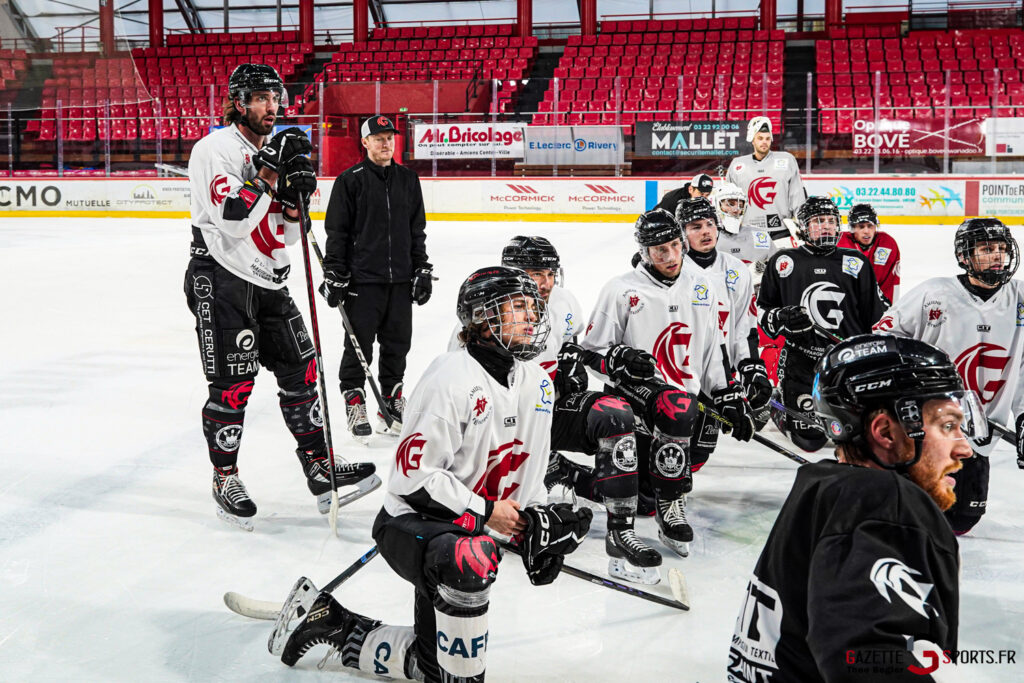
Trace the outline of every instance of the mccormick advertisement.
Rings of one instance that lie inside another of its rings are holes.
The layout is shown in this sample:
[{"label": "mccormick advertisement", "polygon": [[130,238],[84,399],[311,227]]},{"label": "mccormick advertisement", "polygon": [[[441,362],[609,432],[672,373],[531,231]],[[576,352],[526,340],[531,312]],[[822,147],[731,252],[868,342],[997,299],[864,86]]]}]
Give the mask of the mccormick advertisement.
[{"label": "mccormick advertisement", "polygon": [[980,155],[984,152],[985,143],[982,121],[976,118],[965,120],[951,120],[947,123],[944,118],[924,118],[910,120],[880,119],[876,130],[875,121],[860,119],[854,121],[852,138],[854,156],[873,156],[877,150],[880,156],[929,156],[944,155],[947,146],[950,155]]},{"label": "mccormick advertisement", "polygon": [[417,123],[412,126],[414,143],[413,158],[418,159],[490,158],[507,159],[521,159],[524,155],[524,135],[525,123],[500,123],[446,124],[434,126],[429,124]]},{"label": "mccormick advertisement", "polygon": [[669,158],[734,157],[740,154],[739,145],[745,134],[741,129],[746,124],[741,121],[695,121],[691,122],[635,122],[634,158]]}]

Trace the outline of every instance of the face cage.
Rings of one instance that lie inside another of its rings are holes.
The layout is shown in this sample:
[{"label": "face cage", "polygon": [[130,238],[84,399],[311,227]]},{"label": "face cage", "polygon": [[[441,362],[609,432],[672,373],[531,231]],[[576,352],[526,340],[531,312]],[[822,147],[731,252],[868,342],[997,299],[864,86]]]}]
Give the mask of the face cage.
[{"label": "face cage", "polygon": [[[504,341],[503,336],[502,305],[507,303],[514,314],[514,301],[519,298],[523,298],[524,294],[505,294],[488,301],[481,312],[474,312],[474,322],[484,323],[490,331],[493,338],[497,345],[505,349],[518,359],[526,361],[531,360],[541,353],[544,349],[550,332],[550,324],[547,314],[547,307],[545,303],[539,296],[533,299],[534,313],[537,322],[532,323],[533,331],[526,342],[512,344]],[[517,326],[527,323],[514,323],[510,326]]]},{"label": "face cage", "polygon": [[919,442],[925,438],[924,409],[926,402],[938,399],[951,399],[964,414],[959,427],[963,437],[957,436],[954,441],[964,437],[979,441],[985,441],[989,436],[988,422],[981,400],[973,390],[961,390],[895,399],[891,405],[898,419],[909,437]]},{"label": "face cage", "polygon": [[[802,228],[802,237],[804,242],[822,251],[829,251],[833,250],[838,246],[839,236],[841,229],[841,220],[836,216],[837,223],[834,236],[824,235],[814,239],[810,239],[810,226],[805,224]],[[834,215],[832,214],[818,214],[821,215]],[[818,216],[813,216],[810,218],[815,218]]]},{"label": "face cage", "polygon": [[718,206],[716,207],[717,213],[721,216],[731,216],[722,206],[722,202],[732,200],[739,202],[739,212],[734,218],[741,219],[745,213],[746,203],[745,199],[732,196],[734,197],[724,197],[718,200]]},{"label": "face cage", "polygon": [[[1016,272],[1020,264],[1018,244],[1011,236],[1007,238],[976,238],[965,240],[966,244],[956,252],[958,261],[969,275],[988,285],[1002,285],[1008,282]],[[976,270],[972,264],[972,255],[979,243],[1001,241],[1006,244],[1007,249],[1006,253],[1007,261],[1004,268],[999,271],[986,270],[982,271]]]}]

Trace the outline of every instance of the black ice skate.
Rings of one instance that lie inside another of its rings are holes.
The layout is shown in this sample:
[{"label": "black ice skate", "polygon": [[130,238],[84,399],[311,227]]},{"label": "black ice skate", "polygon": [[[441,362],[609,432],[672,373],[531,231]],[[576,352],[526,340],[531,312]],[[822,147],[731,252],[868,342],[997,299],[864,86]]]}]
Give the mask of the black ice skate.
[{"label": "black ice skate", "polygon": [[548,468],[544,480],[544,484],[550,494],[553,487],[560,484],[575,496],[575,484],[580,474],[589,474],[590,470],[585,466],[576,463],[570,460],[557,451],[551,451]]},{"label": "black ice skate", "polygon": [[377,428],[378,433],[388,433],[396,435],[401,434],[402,422],[406,401],[402,394],[403,390],[403,383],[399,382],[393,388],[390,395],[384,396],[385,407],[389,413],[392,419],[392,425],[389,429],[383,415],[379,410],[377,414],[378,423]]},{"label": "black ice skate", "polygon": [[213,498],[217,504],[217,516],[226,522],[247,531],[253,531],[252,517],[256,514],[257,508],[249,496],[245,487],[238,475],[238,471],[236,465],[224,468],[214,468],[212,491]]},{"label": "black ice skate", "polygon": [[617,530],[609,529],[606,535],[605,548],[609,558],[608,572],[610,576],[631,582],[650,585],[659,583],[661,579],[658,568],[662,563],[662,556],[658,551],[645,543],[632,528]]},{"label": "black ice skate", "polygon": [[365,395],[363,389],[353,389],[344,392],[344,399],[346,403],[346,411],[348,428],[355,440],[364,445],[368,445],[372,434],[372,429],[367,418]]},{"label": "black ice skate", "polygon": [[682,557],[687,557],[689,553],[689,544],[693,539],[693,531],[686,518],[685,509],[685,494],[674,500],[664,500],[656,497],[656,518],[659,528],[659,537],[663,543]]},{"label": "black ice skate", "polygon": [[[370,493],[381,485],[381,479],[375,475],[375,465],[371,463],[349,463],[335,453],[334,458],[334,468],[335,478],[339,491],[339,506],[344,506]],[[330,511],[331,497],[330,465],[325,448],[317,451],[306,451],[299,448],[296,453],[302,465],[310,492],[317,497],[318,510],[322,514],[326,514]],[[341,493],[340,487],[354,485],[356,489]]]},{"label": "black ice skate", "polygon": [[[316,644],[327,644],[331,649],[322,660],[321,665],[336,654],[340,654],[343,665],[358,668],[360,648],[367,634],[382,623],[351,612],[343,607],[328,592],[320,592],[304,619],[289,636],[281,653],[281,661],[291,667]],[[270,651],[274,652],[276,644],[272,639]],[[285,605],[282,614],[286,612],[289,605]]]}]

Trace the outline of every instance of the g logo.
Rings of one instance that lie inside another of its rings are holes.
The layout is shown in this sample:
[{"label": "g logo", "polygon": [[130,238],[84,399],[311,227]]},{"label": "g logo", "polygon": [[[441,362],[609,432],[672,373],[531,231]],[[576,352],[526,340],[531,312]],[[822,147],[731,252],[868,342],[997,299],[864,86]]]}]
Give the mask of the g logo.
[{"label": "g logo", "polygon": [[762,177],[754,180],[750,185],[748,189],[748,200],[756,207],[760,209],[764,209],[775,201],[777,194],[776,189],[777,183],[774,179],[767,177]]}]

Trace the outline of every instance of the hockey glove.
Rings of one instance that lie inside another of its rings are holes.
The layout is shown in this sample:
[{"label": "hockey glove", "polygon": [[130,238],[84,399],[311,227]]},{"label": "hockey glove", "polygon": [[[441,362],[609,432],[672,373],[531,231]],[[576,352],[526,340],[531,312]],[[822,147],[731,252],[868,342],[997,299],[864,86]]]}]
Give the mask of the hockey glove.
[{"label": "hockey glove", "polygon": [[284,173],[279,176],[278,182],[277,199],[284,208],[294,211],[299,211],[299,197],[303,199],[302,203],[308,210],[310,197],[317,188],[317,180],[312,164],[308,158],[299,156],[289,162]]},{"label": "hockey glove", "polygon": [[524,566],[533,585],[545,585],[551,583],[561,570],[564,556],[574,551],[585,538],[593,517],[593,512],[588,508],[573,509],[569,503],[537,505],[519,511],[527,520],[527,528],[517,537]]},{"label": "hockey glove", "polygon": [[740,385],[733,384],[713,392],[712,398],[715,409],[724,419],[731,423],[731,428],[723,424],[722,431],[727,433],[731,432],[734,438],[741,441],[749,441],[752,437],[755,430],[754,420]]},{"label": "hockey glove", "polygon": [[1017,450],[1017,464],[1019,468],[1024,469],[1024,412],[1017,416],[1016,425],[1016,434],[1017,442],[1016,446]]},{"label": "hockey glove", "polygon": [[323,296],[330,307],[335,308],[342,302],[349,286],[351,277],[349,273],[339,273],[335,271],[329,270],[324,272],[324,280],[319,289],[320,294]]},{"label": "hockey glove", "polygon": [[655,375],[656,365],[656,360],[650,353],[622,344],[618,344],[610,348],[605,357],[602,371],[612,379],[617,382],[628,380],[641,381],[653,379]]},{"label": "hockey glove", "polygon": [[802,306],[785,306],[773,309],[766,314],[765,319],[766,332],[772,337],[797,335],[809,332],[813,329],[813,322],[809,316],[807,310]]},{"label": "hockey glove", "polygon": [[312,150],[311,144],[305,133],[297,127],[291,127],[276,134],[261,148],[254,159],[254,164],[257,171],[264,167],[276,174],[280,175],[289,163],[298,156],[309,154]]},{"label": "hockey glove", "polygon": [[751,411],[757,413],[764,409],[768,404],[773,390],[773,386],[768,378],[764,362],[759,359],[748,359],[741,361],[738,365],[738,370],[746,391],[746,395]]},{"label": "hockey glove", "polygon": [[558,355],[555,386],[560,396],[564,396],[585,391],[588,385],[588,378],[583,359],[585,352],[580,346],[572,342],[564,342]]},{"label": "hockey glove", "polygon": [[421,306],[428,302],[432,294],[432,266],[428,263],[423,266],[416,269],[413,277],[411,291],[411,298],[414,303]]}]

